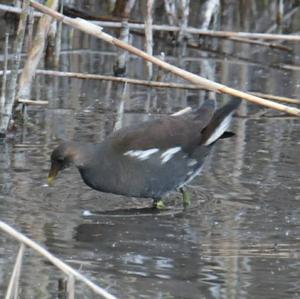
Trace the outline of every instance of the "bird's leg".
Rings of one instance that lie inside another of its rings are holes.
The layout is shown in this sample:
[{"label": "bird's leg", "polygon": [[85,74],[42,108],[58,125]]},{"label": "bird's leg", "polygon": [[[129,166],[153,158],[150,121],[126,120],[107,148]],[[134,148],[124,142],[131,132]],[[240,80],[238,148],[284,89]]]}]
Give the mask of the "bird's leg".
[{"label": "bird's leg", "polygon": [[153,204],[152,208],[153,207],[155,209],[164,209],[165,207],[165,205],[162,199],[154,199]]},{"label": "bird's leg", "polygon": [[182,197],[183,201],[183,207],[186,208],[190,206],[191,202],[191,200],[189,192],[182,187],[179,189],[181,193],[183,198]]}]

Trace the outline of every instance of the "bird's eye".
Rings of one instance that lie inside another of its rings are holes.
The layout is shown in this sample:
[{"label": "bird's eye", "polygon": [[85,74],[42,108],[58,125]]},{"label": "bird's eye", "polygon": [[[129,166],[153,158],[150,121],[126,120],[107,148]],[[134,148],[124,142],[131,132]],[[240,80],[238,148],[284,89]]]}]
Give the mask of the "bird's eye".
[{"label": "bird's eye", "polygon": [[61,157],[57,156],[59,157],[52,157],[51,161],[52,163],[56,163],[63,164],[64,160],[64,159],[65,158]]},{"label": "bird's eye", "polygon": [[57,161],[63,163],[64,159],[63,157],[59,157],[58,156]]}]

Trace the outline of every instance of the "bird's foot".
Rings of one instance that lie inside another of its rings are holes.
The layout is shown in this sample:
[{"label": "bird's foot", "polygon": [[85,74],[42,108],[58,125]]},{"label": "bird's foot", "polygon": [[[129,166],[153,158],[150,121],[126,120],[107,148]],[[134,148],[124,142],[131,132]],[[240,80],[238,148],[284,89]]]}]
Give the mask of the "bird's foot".
[{"label": "bird's foot", "polygon": [[153,204],[153,208],[155,209],[159,209],[159,210],[163,209],[167,208],[166,207],[162,199],[158,199],[160,200],[154,200]]},{"label": "bird's foot", "polygon": [[190,193],[182,188],[180,188],[180,192],[182,193],[183,201],[183,206],[184,208],[188,208],[190,205],[191,204],[191,200]]}]

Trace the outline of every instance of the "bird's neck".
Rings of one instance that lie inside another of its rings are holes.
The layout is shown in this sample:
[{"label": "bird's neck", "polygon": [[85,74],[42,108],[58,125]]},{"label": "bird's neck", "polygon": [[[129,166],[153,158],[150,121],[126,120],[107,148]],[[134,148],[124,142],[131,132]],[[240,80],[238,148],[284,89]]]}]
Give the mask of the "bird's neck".
[{"label": "bird's neck", "polygon": [[76,153],[73,157],[73,161],[77,168],[78,167],[80,169],[84,168],[92,163],[94,163],[97,155],[96,156],[97,150],[97,145],[93,144],[78,144],[76,147]]}]

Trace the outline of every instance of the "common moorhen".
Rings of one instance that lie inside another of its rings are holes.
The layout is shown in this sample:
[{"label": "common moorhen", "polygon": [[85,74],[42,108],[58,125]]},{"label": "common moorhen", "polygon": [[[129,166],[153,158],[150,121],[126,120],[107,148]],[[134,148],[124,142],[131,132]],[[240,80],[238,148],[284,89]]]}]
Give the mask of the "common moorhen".
[{"label": "common moorhen", "polygon": [[201,107],[194,111],[180,116],[168,116],[157,120],[149,121],[115,131],[102,142],[98,144],[84,144],[72,142],[64,142],[55,149],[51,156],[51,167],[48,177],[49,186],[60,170],[74,163],[78,169],[85,183],[92,188],[100,191],[127,196],[153,198],[156,207],[162,207],[162,199],[168,192],[178,189],[183,193],[184,204],[188,204],[189,199],[182,187],[191,181],[194,177],[200,173],[203,163],[212,146],[219,138],[231,137],[232,133],[226,131],[230,123],[233,113],[240,104],[240,100],[234,99],[222,107],[216,110],[215,105],[215,100],[207,99]]}]

